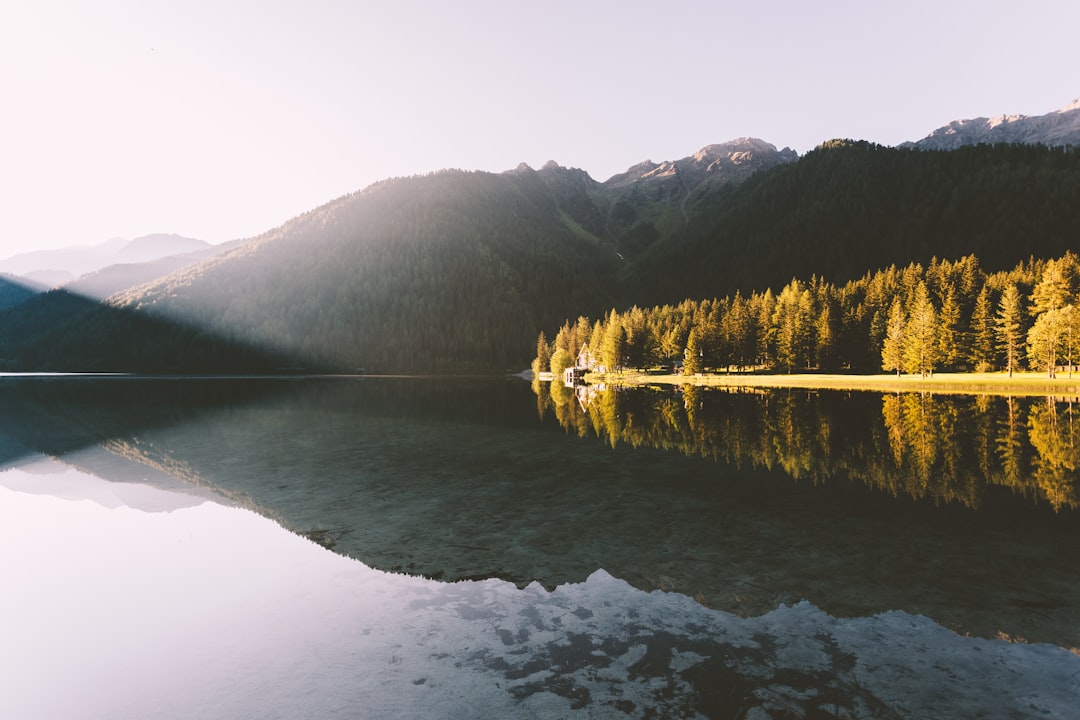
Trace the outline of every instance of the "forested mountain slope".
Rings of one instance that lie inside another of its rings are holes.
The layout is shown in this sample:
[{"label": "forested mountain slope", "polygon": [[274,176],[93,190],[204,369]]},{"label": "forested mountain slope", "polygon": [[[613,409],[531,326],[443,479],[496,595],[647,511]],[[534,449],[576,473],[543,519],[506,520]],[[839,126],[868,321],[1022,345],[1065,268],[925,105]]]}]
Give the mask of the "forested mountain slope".
[{"label": "forested mountain slope", "polygon": [[44,289],[24,279],[0,272],[0,310],[16,306],[39,293]]},{"label": "forested mountain slope", "polygon": [[712,146],[681,162],[640,165],[601,184],[582,171],[549,164],[537,172],[525,166],[503,174],[451,171],[383,182],[331,202],[206,262],[112,297],[103,305],[81,302],[53,291],[0,314],[0,369],[227,370],[290,368],[381,371],[494,371],[525,367],[535,350],[536,334],[580,315],[600,317],[606,310],[781,288],[795,276],[842,283],[883,267],[977,255],[987,272],[1008,269],[1031,257],[1058,257],[1080,245],[1080,152],[1034,146],[972,146],[953,151],[899,150],[861,142],[833,141],[798,159],[765,143],[745,139],[726,146]]},{"label": "forested mountain slope", "polygon": [[781,287],[794,277],[817,276],[840,283],[887,266],[977,255],[987,270],[1005,270],[1032,256],[1055,257],[1080,248],[1080,154],[1077,150],[1015,145],[971,146],[952,151],[924,151],[889,148],[864,142],[831,141],[797,161],[756,175],[727,194],[715,194],[696,203],[687,228],[652,246],[625,272],[623,286],[635,303],[658,303]]},{"label": "forested mountain slope", "polygon": [[567,223],[537,172],[527,169],[501,175],[447,171],[424,177],[384,182],[316,209],[221,257],[114,298],[113,305],[151,314],[294,358],[299,366],[352,370],[409,371],[486,370],[520,367],[538,328],[586,307],[598,309],[613,302],[614,254],[588,233]]}]

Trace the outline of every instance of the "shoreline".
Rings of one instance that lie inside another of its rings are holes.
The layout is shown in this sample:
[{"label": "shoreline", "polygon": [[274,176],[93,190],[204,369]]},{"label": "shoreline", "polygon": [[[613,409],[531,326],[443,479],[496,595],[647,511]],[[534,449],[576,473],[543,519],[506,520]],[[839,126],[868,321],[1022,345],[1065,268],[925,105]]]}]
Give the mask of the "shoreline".
[{"label": "shoreline", "polygon": [[838,390],[892,392],[923,392],[979,395],[1072,397],[1080,401],[1080,372],[1076,372],[1072,378],[1062,377],[1051,379],[1040,373],[1015,373],[1011,378],[1004,372],[978,373],[937,373],[930,377],[888,374],[860,375],[806,373],[798,374],[729,374],[707,373],[688,376],[671,374],[649,374],[642,372],[624,372],[620,373],[589,373],[584,377],[587,384],[604,384],[618,386],[686,385],[702,387],[793,388],[813,390]]}]

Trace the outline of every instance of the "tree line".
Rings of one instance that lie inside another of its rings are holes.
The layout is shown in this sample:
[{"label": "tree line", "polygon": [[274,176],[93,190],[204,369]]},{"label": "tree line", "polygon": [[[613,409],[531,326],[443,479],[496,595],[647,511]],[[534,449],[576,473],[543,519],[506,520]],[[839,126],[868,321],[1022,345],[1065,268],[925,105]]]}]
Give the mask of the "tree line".
[{"label": "tree line", "polygon": [[793,279],[776,294],[772,289],[703,300],[690,300],[643,309],[609,310],[603,318],[567,320],[550,341],[541,331],[532,369],[559,373],[576,363],[583,347],[587,349],[585,364],[597,372],[615,372],[627,369],[678,369],[684,374],[770,370],[790,373],[808,371],[889,372],[929,375],[936,371],[1015,371],[1027,368],[1055,377],[1060,365],[1071,373],[1080,348],[1080,259],[1071,251],[1056,259],[1028,259],[1011,270],[986,273],[975,256],[890,267],[838,285],[815,276],[807,280]]}]

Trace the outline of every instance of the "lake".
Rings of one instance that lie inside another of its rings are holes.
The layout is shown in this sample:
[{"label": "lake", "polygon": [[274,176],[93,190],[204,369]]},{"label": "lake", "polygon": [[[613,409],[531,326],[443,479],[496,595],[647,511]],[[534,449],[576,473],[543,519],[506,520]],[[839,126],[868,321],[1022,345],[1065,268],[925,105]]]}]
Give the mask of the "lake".
[{"label": "lake", "polygon": [[682,717],[805,718],[1080,717],[1080,406],[1061,399],[837,392],[648,388],[622,391],[529,384],[519,379],[377,378],[192,379],[0,378],[0,668],[0,718]]}]

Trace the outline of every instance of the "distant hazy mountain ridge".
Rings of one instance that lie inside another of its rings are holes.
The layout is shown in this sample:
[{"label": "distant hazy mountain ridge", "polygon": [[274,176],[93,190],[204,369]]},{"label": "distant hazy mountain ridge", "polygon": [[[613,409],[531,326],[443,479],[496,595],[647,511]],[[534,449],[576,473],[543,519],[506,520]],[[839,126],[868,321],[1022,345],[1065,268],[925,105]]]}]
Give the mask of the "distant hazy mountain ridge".
[{"label": "distant hazy mountain ridge", "polygon": [[913,147],[921,149],[948,150],[967,145],[1004,143],[1015,144],[1042,144],[1050,146],[1080,145],[1080,98],[1057,110],[1040,116],[1013,115],[1002,115],[991,118],[980,117],[972,119],[956,120],[934,131],[922,140],[902,144],[901,147]]},{"label": "distant hazy mountain ridge", "polygon": [[78,246],[22,253],[0,260],[0,272],[40,278],[50,284],[59,284],[115,264],[147,262],[169,256],[204,250],[214,247],[203,241],[174,234],[152,234],[129,241],[117,238],[92,246]]}]

